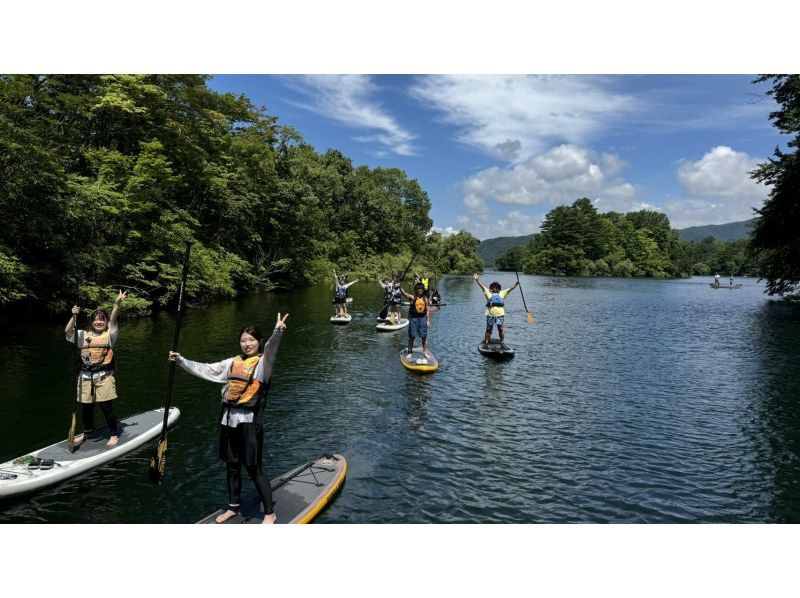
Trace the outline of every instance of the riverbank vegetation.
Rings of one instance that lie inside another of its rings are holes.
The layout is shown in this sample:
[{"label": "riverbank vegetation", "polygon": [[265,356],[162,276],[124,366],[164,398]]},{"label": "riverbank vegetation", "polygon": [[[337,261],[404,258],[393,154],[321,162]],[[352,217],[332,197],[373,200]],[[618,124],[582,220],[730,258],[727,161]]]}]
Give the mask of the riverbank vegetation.
[{"label": "riverbank vegetation", "polygon": [[531,274],[585,276],[647,277],[683,277],[721,273],[737,276],[757,276],[761,272],[758,257],[747,252],[747,240],[731,242],[717,241],[711,235],[698,243],[681,241],[677,230],[672,229],[666,215],[660,212],[645,210],[623,214],[615,212],[599,213],[589,199],[581,198],[569,206],[559,206],[547,214],[539,233],[526,245],[513,247],[494,262],[496,269],[510,271],[516,270]]},{"label": "riverbank vegetation", "polygon": [[475,271],[477,240],[466,232],[447,239],[431,234],[430,199],[418,182],[399,169],[358,166],[335,148],[319,154],[298,132],[241,95],[215,93],[206,86],[209,77],[197,75],[0,75],[0,247],[0,305],[5,309],[24,304],[61,312],[70,303],[109,305],[119,288],[128,289],[127,311],[145,312],[174,300],[179,279],[182,248],[187,240],[193,243],[187,296],[198,303],[265,289],[290,288],[328,280],[332,267],[363,274],[402,271],[411,255],[419,249],[420,265],[442,273]]}]

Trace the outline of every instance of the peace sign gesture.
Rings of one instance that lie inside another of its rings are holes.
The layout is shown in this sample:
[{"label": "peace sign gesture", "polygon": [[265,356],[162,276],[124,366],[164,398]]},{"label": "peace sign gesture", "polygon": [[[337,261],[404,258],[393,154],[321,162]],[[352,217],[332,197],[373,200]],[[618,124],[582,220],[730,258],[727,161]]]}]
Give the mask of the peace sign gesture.
[{"label": "peace sign gesture", "polygon": [[116,300],[116,304],[120,304],[123,302],[127,295],[127,291],[120,290],[119,294]]},{"label": "peace sign gesture", "polygon": [[282,319],[279,311],[277,315],[277,320],[275,328],[280,330],[282,331],[286,329],[286,326],[285,321],[289,315],[287,312]]}]

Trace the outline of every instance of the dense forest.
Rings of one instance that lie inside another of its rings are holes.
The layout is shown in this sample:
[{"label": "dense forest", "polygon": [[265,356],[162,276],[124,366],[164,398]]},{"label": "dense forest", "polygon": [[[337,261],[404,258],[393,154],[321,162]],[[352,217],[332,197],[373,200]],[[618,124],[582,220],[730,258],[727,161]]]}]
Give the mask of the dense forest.
[{"label": "dense forest", "polygon": [[615,212],[599,213],[588,198],[580,198],[570,206],[560,206],[548,212],[539,232],[528,244],[514,247],[497,259],[494,266],[499,270],[517,270],[532,274],[588,276],[649,277],[681,277],[714,274],[758,276],[760,271],[758,259],[747,252],[748,241],[722,242],[710,236],[699,242],[682,242],[677,230],[672,229],[666,214],[645,210],[623,214]]},{"label": "dense forest", "polygon": [[174,300],[184,242],[193,242],[188,298],[200,302],[264,289],[287,288],[329,280],[332,266],[356,276],[374,276],[402,270],[414,254],[417,271],[470,273],[483,267],[475,252],[479,241],[466,231],[447,238],[431,233],[430,199],[418,182],[399,169],[358,166],[335,148],[319,154],[298,132],[241,95],[216,93],[207,87],[208,75],[0,75],[0,211],[4,220],[0,233],[0,307],[29,304],[60,312],[71,301],[108,306],[119,288],[129,290],[126,309],[143,313]]}]

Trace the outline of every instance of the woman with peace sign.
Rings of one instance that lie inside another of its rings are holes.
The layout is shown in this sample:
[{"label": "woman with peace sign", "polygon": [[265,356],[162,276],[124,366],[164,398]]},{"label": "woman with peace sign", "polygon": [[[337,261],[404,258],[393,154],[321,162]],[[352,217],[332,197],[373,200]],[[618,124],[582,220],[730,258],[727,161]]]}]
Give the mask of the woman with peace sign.
[{"label": "woman with peace sign", "polygon": [[277,352],[289,313],[282,316],[278,313],[275,329],[261,352],[262,336],[256,325],[248,325],[240,331],[239,342],[242,354],[214,363],[203,363],[187,360],[176,352],[169,352],[169,359],[173,360],[186,371],[203,379],[224,384],[222,391],[222,406],[220,416],[220,434],[219,457],[226,462],[229,503],[225,512],[216,518],[217,523],[222,523],[237,513],[241,505],[241,469],[243,465],[254,483],[264,508],[265,517],[263,523],[273,524],[275,519],[269,482],[262,472],[263,442],[263,427],[262,418]]}]

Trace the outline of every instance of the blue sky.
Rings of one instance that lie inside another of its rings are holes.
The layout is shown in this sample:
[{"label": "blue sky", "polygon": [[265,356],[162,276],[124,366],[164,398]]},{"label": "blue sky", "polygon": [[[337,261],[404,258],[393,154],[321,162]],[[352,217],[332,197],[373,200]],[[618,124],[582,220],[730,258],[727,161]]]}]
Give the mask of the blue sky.
[{"label": "blue sky", "polygon": [[284,124],[293,125],[320,153],[331,147],[342,150],[357,165],[398,167],[417,180],[430,195],[435,229],[447,232],[467,229],[481,239],[537,232],[543,216],[556,205],[572,203],[577,197],[588,196],[600,211],[628,211],[645,208],[664,211],[675,228],[748,219],[769,193],[767,188],[750,180],[748,173],[788,139],[771,126],[768,116],[775,106],[764,84],[752,85],[753,75],[588,75],[584,76],[424,75],[217,75],[209,83],[213,90],[244,94]]}]

